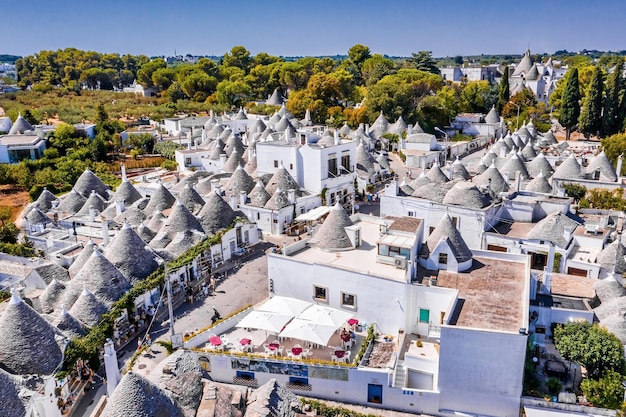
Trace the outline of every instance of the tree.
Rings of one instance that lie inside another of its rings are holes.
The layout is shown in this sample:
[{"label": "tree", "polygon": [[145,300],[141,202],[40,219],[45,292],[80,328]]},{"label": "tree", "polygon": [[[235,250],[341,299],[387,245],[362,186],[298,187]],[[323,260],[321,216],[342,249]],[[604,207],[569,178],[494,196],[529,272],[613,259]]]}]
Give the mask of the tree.
[{"label": "tree", "polygon": [[579,127],[582,133],[588,138],[592,135],[598,135],[602,126],[602,108],[603,80],[602,71],[599,66],[595,66],[591,82],[588,88],[586,96],[579,120]]},{"label": "tree", "polygon": [[578,75],[578,68],[573,68],[568,74],[567,81],[563,95],[560,109],[559,122],[566,130],[566,140],[569,140],[571,130],[576,124],[580,115],[580,95]]},{"label": "tree", "polygon": [[562,185],[565,190],[565,192],[568,196],[573,198],[576,203],[580,202],[581,199],[584,198],[587,192],[587,188],[585,186],[573,183],[566,183]]},{"label": "tree", "polygon": [[369,58],[371,54],[370,48],[364,45],[360,44],[356,44],[348,50],[348,56],[350,63],[354,64],[360,69],[365,60]]},{"label": "tree", "polygon": [[579,321],[557,325],[554,332],[555,347],[564,359],[573,361],[585,367],[588,371],[590,378],[597,380],[612,370],[623,374],[625,369],[625,363],[623,346],[618,338],[607,330],[596,323],[592,324],[585,321]]},{"label": "tree", "polygon": [[236,67],[242,69],[246,73],[248,72],[251,61],[250,53],[245,47],[241,46],[236,46],[231,49],[230,53],[225,53],[222,61],[222,65],[227,67],[229,66]]},{"label": "tree", "polygon": [[623,199],[623,190],[618,188],[613,190],[599,189],[593,189],[589,191],[588,200],[592,208],[611,210],[626,210],[626,200]]},{"label": "tree", "polygon": [[200,102],[204,102],[212,93],[216,91],[217,84],[217,80],[215,77],[207,75],[206,73],[199,71],[195,71],[185,78],[180,84],[183,92],[192,100]]},{"label": "tree", "polygon": [[137,72],[137,81],[145,87],[153,87],[154,85],[152,79],[153,73],[159,69],[168,67],[165,60],[161,58],[157,58],[142,65],[140,69]]},{"label": "tree", "polygon": [[39,119],[38,121],[36,117],[34,117],[30,109],[25,109],[22,115],[31,125],[34,125],[39,124]]},{"label": "tree", "polygon": [[394,64],[392,60],[386,58],[379,54],[375,54],[363,62],[362,67],[362,76],[367,86],[373,85],[386,75],[391,74],[394,68]]},{"label": "tree", "polygon": [[602,129],[604,136],[609,136],[618,133],[622,126],[622,120],[619,120],[620,116],[620,109],[621,105],[620,100],[623,90],[622,72],[623,70],[623,60],[620,60],[609,77],[607,82],[606,95],[604,100]]},{"label": "tree", "polygon": [[406,64],[409,68],[413,68],[419,70],[429,72],[435,74],[440,75],[440,71],[431,55],[433,53],[430,51],[420,51],[417,54],[413,52],[411,57],[407,58]]},{"label": "tree", "polygon": [[620,409],[623,403],[624,397],[624,388],[622,384],[625,376],[612,370],[608,370],[599,380],[589,379],[582,380],[581,388],[587,400],[597,407],[612,409]]},{"label": "tree", "polygon": [[500,82],[498,93],[498,97],[497,106],[498,110],[501,112],[504,107],[508,102],[510,98],[509,81],[509,67],[507,64],[504,68],[504,72]]}]

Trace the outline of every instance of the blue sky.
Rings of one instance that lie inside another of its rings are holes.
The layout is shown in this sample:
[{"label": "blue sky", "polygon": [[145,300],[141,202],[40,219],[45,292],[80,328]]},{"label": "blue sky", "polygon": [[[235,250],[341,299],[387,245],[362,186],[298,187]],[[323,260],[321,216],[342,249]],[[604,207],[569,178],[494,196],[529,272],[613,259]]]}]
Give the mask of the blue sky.
[{"label": "blue sky", "polygon": [[53,50],[69,47],[94,51],[154,55],[173,55],[174,51],[180,54],[220,55],[237,45],[243,45],[254,54],[261,52],[284,56],[345,54],[352,45],[359,43],[369,46],[373,53],[406,56],[421,50],[431,50],[434,56],[504,53],[522,54],[528,46],[533,53],[550,53],[560,49],[575,51],[583,49],[614,50],[626,49],[626,31],[623,27],[626,17],[626,3],[622,0],[542,0],[500,1],[488,0],[463,1],[449,0],[315,0],[306,2],[269,0],[113,0],[96,2],[81,0],[21,0],[3,4],[1,16],[3,39],[0,43],[0,53],[28,55],[44,49]]}]

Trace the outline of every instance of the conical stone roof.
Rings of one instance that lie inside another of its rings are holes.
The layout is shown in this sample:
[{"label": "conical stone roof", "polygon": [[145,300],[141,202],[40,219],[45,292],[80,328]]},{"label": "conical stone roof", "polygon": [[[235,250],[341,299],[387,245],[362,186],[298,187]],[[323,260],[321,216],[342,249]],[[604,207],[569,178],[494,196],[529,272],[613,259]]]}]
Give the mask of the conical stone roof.
[{"label": "conical stone roof", "polygon": [[448,190],[443,189],[440,184],[436,184],[431,182],[418,188],[413,192],[412,196],[439,203],[443,202],[443,200]]},{"label": "conical stone roof", "polygon": [[388,133],[389,129],[389,123],[381,110],[379,115],[372,125],[370,129],[371,133],[379,137],[386,133]]},{"label": "conical stone roof", "polygon": [[293,128],[293,126],[289,120],[286,116],[283,116],[274,126],[274,130],[277,132],[282,132],[286,130],[288,128]]},{"label": "conical stone roof", "polygon": [[597,171],[601,172],[600,179],[613,182],[617,180],[617,176],[616,172],[610,162],[603,149],[596,157],[592,159],[587,167],[587,173],[592,174]]},{"label": "conical stone roof", "polygon": [[25,401],[22,400],[22,395],[25,394],[25,390],[14,376],[6,372],[0,367],[0,403],[2,406],[0,409],[0,417],[26,417]]},{"label": "conical stone roof", "polygon": [[182,203],[191,213],[198,213],[204,205],[204,200],[201,196],[190,184],[186,184],[178,196],[178,201]]},{"label": "conical stone roof", "polygon": [[514,153],[502,167],[500,170],[501,174],[507,175],[509,179],[514,179],[518,171],[524,179],[529,179],[529,174],[527,170],[524,162]]},{"label": "conical stone roof", "polygon": [[540,76],[538,71],[537,68],[536,64],[533,64],[531,68],[527,73],[525,77],[526,80],[529,81],[534,81],[538,80]]},{"label": "conical stone roof", "polygon": [[111,304],[119,299],[130,287],[130,282],[100,251],[94,250],[90,258],[69,283],[78,294],[84,287],[88,288],[100,299],[108,304]]},{"label": "conical stone roof", "polygon": [[402,117],[401,115],[389,129],[389,132],[398,135],[400,138],[404,132],[407,131],[408,127],[407,123],[406,123]]},{"label": "conical stone roof", "polygon": [[363,144],[359,144],[356,148],[356,152],[357,168],[365,172],[370,176],[376,174],[376,169],[375,160]]},{"label": "conical stone roof", "polygon": [[459,205],[459,206],[475,208],[483,208],[487,206],[491,203],[490,199],[484,194],[472,183],[460,181],[456,183],[445,195],[442,202],[445,204]]},{"label": "conical stone roof", "polygon": [[509,186],[500,172],[495,166],[496,165],[492,163],[490,167],[484,172],[478,176],[474,177],[473,181],[476,185],[484,187],[489,187],[493,192],[497,194],[503,192],[508,191]]},{"label": "conical stone roof", "polygon": [[274,91],[267,101],[266,104],[276,106],[282,106],[284,103],[282,96],[277,88]]},{"label": "conical stone roof", "polygon": [[522,154],[526,160],[530,161],[530,160],[534,159],[537,155],[530,141],[526,144],[522,150]]},{"label": "conical stone roof", "polygon": [[550,130],[544,134],[543,137],[543,141],[547,146],[559,144],[555,137],[552,131]]},{"label": "conical stone roof", "polygon": [[36,207],[32,207],[28,212],[26,216],[26,218],[32,227],[33,226],[38,224],[42,224],[44,225],[52,221],[38,208]]},{"label": "conical stone roof", "polygon": [[66,283],[55,279],[53,279],[46,287],[41,294],[39,298],[41,309],[43,313],[48,314],[52,312],[62,297],[66,289]]},{"label": "conical stone roof", "polygon": [[339,130],[340,135],[344,136],[349,136],[352,131],[348,125],[346,124],[348,123],[344,123],[344,124]]},{"label": "conical stone roof", "polygon": [[203,230],[201,225],[197,218],[179,201],[177,201],[174,206],[169,216],[160,231],[168,233],[168,234],[182,232],[188,230],[196,230],[201,232]]},{"label": "conical stone roof", "polygon": [[327,251],[332,251],[352,248],[352,244],[345,230],[345,227],[351,226],[352,222],[342,206],[337,202],[330,210],[328,215],[313,237],[310,242],[318,248]]},{"label": "conical stone roof", "polygon": [[552,193],[552,187],[548,181],[542,173],[537,176],[526,185],[525,190],[528,191],[548,194]]},{"label": "conical stone roof", "polygon": [[160,231],[161,228],[165,222],[167,218],[160,210],[157,210],[150,218],[148,223],[147,224],[147,225],[150,229],[151,230],[156,233]]},{"label": "conical stone roof", "polygon": [[254,187],[248,194],[249,204],[255,207],[264,207],[267,202],[271,197],[271,196],[266,190],[261,181],[259,180]]},{"label": "conical stone roof", "polygon": [[235,150],[233,150],[233,151],[221,169],[223,172],[232,173],[243,163],[242,159],[239,153]]},{"label": "conical stone roof", "polygon": [[245,149],[241,140],[238,136],[233,136],[229,137],[225,145],[224,150],[227,155],[230,156],[235,149],[239,155],[243,155],[245,151]]},{"label": "conical stone roof", "polygon": [[449,178],[445,175],[441,169],[440,165],[436,163],[429,170],[426,175],[432,182],[437,184],[441,184],[445,183],[449,181]]},{"label": "conical stone roof", "polygon": [[153,253],[147,248],[143,240],[128,224],[124,224],[104,252],[105,257],[132,283],[134,283],[145,278],[153,272],[158,266]]},{"label": "conical stone roof", "polygon": [[0,367],[13,374],[23,375],[28,374],[49,375],[53,373],[61,363],[63,359],[62,351],[59,344],[63,340],[57,340],[55,330],[52,325],[41,316],[32,308],[20,299],[17,295],[13,294],[0,318]]},{"label": "conical stone roof", "polygon": [[492,150],[494,149],[490,149],[481,159],[481,161],[485,167],[488,167],[497,159],[498,155]]},{"label": "conical stone roof", "polygon": [[180,409],[170,396],[163,390],[147,379],[131,371],[123,376],[119,384],[107,402],[101,415],[103,417],[184,417]]},{"label": "conical stone roof", "polygon": [[585,175],[581,166],[572,153],[571,155],[562,162],[556,169],[553,174],[553,178],[568,179],[579,179],[584,178]]},{"label": "conical stone roof", "polygon": [[96,210],[96,214],[102,213],[107,207],[107,203],[100,195],[93,191],[85,202],[81,208],[76,214],[80,216],[86,216],[90,214],[90,209],[92,208]]},{"label": "conical stone roof", "polygon": [[262,119],[258,118],[250,125],[249,131],[251,133],[262,133],[267,127],[267,126],[263,121]]},{"label": "conical stone roof", "polygon": [[11,127],[8,133],[10,135],[23,134],[28,131],[33,131],[34,129],[33,127],[20,113]]},{"label": "conical stone roof", "polygon": [[216,192],[212,192],[207,196],[207,201],[198,216],[201,224],[206,234],[210,236],[222,229],[230,226],[236,218],[236,214],[227,202]]},{"label": "conical stone roof", "polygon": [[198,232],[197,230],[185,230],[187,231],[180,232],[173,235],[171,241],[163,248],[178,257],[188,250],[201,242],[206,239],[206,235],[202,232]]},{"label": "conical stone roof", "polygon": [[472,259],[472,254],[461,235],[452,222],[450,217],[446,212],[427,240],[426,244],[422,246],[422,257],[428,257],[436,247],[442,239],[447,239],[455,257],[459,263]]},{"label": "conical stone roof", "polygon": [[264,207],[266,209],[275,210],[279,210],[286,206],[290,205],[287,192],[282,190],[281,188],[277,188],[275,192],[271,197],[266,203]]},{"label": "conical stone roof", "polygon": [[475,168],[475,171],[478,176],[487,170],[487,166],[481,161],[480,160],[478,164]]},{"label": "conical stone roof", "polygon": [[211,177],[208,177],[201,180],[197,183],[195,187],[195,191],[202,196],[208,194],[212,189],[211,181]]},{"label": "conical stone roof", "polygon": [[128,223],[132,226],[137,226],[146,220],[147,218],[146,214],[141,210],[135,206],[131,206],[124,211],[120,214],[115,216],[113,220],[117,223],[120,224]]},{"label": "conical stone roof", "polygon": [[85,288],[71,308],[69,312],[75,318],[88,327],[93,327],[99,322],[101,317],[108,309],[106,305],[87,289]]},{"label": "conical stone roof", "polygon": [[539,152],[536,157],[527,164],[527,169],[531,177],[535,178],[541,173],[547,178],[551,177],[554,171],[549,161],[545,157],[543,153]]},{"label": "conical stone roof", "polygon": [[63,334],[66,337],[71,340],[84,335],[85,334],[85,330],[82,324],[68,312],[63,307],[62,310],[57,318],[53,321],[53,325],[59,329]]},{"label": "conical stone roof", "polygon": [[240,192],[243,191],[247,194],[254,188],[255,182],[253,178],[240,166],[239,166],[228,180],[225,185],[226,190],[230,193],[239,196]]},{"label": "conical stone roof", "polygon": [[70,277],[74,277],[78,273],[91,257],[94,250],[99,250],[93,241],[89,239],[83,248],[80,253],[72,263],[68,269]]},{"label": "conical stone roof", "polygon": [[421,187],[428,184],[432,183],[432,182],[426,175],[424,171],[422,171],[418,177],[414,180],[409,183],[409,186],[414,190],[416,190]]},{"label": "conical stone roof", "polygon": [[86,169],[81,175],[78,179],[74,185],[75,190],[86,198],[90,196],[92,191],[94,191],[100,195],[103,199],[108,200],[109,196],[108,192],[108,188],[101,179],[97,176],[90,170]]},{"label": "conical stone roof", "polygon": [[512,76],[520,76],[527,73],[531,68],[533,64],[532,58],[530,56],[530,50],[527,50],[519,64],[515,67],[515,71],[513,72]]},{"label": "conical stone roof", "polygon": [[126,206],[130,206],[135,202],[142,198],[142,196],[133,185],[130,181],[122,181],[116,190],[113,196],[112,201],[123,201]]},{"label": "conical stone roof", "polygon": [[234,119],[237,120],[247,120],[248,118],[243,110],[243,109],[244,108],[240,107],[239,111],[237,114]]},{"label": "conical stone roof", "polygon": [[82,207],[87,200],[85,197],[84,197],[73,188],[70,193],[69,193],[62,198],[57,210],[62,213],[74,214],[78,212]]},{"label": "conical stone roof", "polygon": [[172,206],[176,200],[174,196],[162,185],[164,184],[159,184],[153,195],[152,195],[148,204],[144,210],[145,213],[150,214],[158,210],[163,211],[167,209],[172,207]]},{"label": "conical stone roof", "polygon": [[249,157],[249,158],[244,168],[245,171],[250,175],[255,175],[257,168],[257,158],[256,153],[253,153],[253,155]]},{"label": "conical stone roof", "polygon": [[458,155],[456,159],[452,164],[451,168],[451,179],[453,180],[458,179],[462,180],[466,180],[470,178],[470,176],[467,170],[463,164],[460,160],[459,160]]},{"label": "conical stone roof", "polygon": [[494,104],[486,116],[485,119],[485,123],[494,124],[499,123],[500,121],[500,116],[497,111]]},{"label": "conical stone roof", "polygon": [[144,242],[148,243],[155,237],[156,233],[154,232],[147,226],[143,223],[142,223],[138,226],[137,230],[137,234],[141,237]]},{"label": "conical stone roof", "polygon": [[298,184],[283,165],[281,164],[265,187],[268,193],[271,195],[275,194],[277,188],[284,190],[288,190],[293,189],[299,192],[300,188]]},{"label": "conical stone roof", "polygon": [[51,209],[54,201],[59,201],[57,197],[48,190],[45,187],[35,202],[33,202],[32,206],[37,208],[44,213]]}]

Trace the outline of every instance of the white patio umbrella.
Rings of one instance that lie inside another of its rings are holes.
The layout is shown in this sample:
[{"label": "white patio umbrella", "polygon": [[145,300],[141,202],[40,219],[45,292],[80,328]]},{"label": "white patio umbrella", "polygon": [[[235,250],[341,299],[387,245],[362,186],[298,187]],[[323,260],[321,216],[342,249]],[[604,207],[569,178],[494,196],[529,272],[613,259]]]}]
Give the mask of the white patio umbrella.
[{"label": "white patio umbrella", "polygon": [[312,305],[297,316],[297,318],[311,321],[323,325],[333,326],[337,329],[353,316],[353,314],[329,307],[318,305]]},{"label": "white patio umbrella", "polygon": [[265,311],[280,314],[291,315],[293,318],[309,307],[313,305],[312,303],[294,298],[278,296],[274,296],[257,309],[260,311]]},{"label": "white patio umbrella", "polygon": [[244,328],[249,328],[263,330],[274,333],[279,333],[293,317],[288,315],[274,314],[276,313],[257,311],[256,310],[251,312],[238,323],[235,327]]},{"label": "white patio umbrella", "polygon": [[287,337],[294,338],[313,343],[326,346],[331,337],[337,329],[337,327],[333,326],[319,324],[311,321],[296,318],[291,321],[279,335],[281,337]]}]

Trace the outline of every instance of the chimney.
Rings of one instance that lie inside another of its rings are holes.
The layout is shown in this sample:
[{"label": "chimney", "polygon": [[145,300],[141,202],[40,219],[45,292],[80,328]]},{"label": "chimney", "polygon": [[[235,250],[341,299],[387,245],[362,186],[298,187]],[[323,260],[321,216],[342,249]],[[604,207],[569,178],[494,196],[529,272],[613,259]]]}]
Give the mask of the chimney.
[{"label": "chimney", "polygon": [[230,205],[232,209],[236,211],[238,209],[237,204],[237,202],[238,200],[236,195],[231,195],[229,199],[229,205]]},{"label": "chimney", "polygon": [[295,189],[289,189],[288,192],[288,199],[290,204],[295,204],[296,199],[295,194]]},{"label": "chimney", "polygon": [[108,226],[108,221],[105,219],[103,219],[102,223],[103,246],[104,245],[105,247],[108,246],[109,239]]},{"label": "chimney", "polygon": [[407,130],[407,136],[411,135],[412,133],[412,131],[413,125],[408,125]]},{"label": "chimney", "polygon": [[216,191],[218,188],[219,184],[219,180],[217,179],[211,179],[210,182],[212,191]]},{"label": "chimney", "polygon": [[241,205],[245,205],[247,201],[247,197],[246,192],[242,190],[241,192],[240,190],[239,200],[239,204]]},{"label": "chimney", "polygon": [[522,178],[520,171],[516,171],[515,174],[515,179],[516,191],[519,192],[520,192],[521,188],[521,184]]},{"label": "chimney", "polygon": [[192,149],[191,138],[189,138],[189,140],[187,144],[187,149],[190,150]]},{"label": "chimney", "polygon": [[125,210],[124,200],[117,200],[115,201],[116,209],[116,215],[118,215],[118,216],[124,212]]},{"label": "chimney", "polygon": [[96,211],[94,207],[93,206],[89,206],[89,216],[90,222],[94,222],[95,220],[95,213]]},{"label": "chimney", "polygon": [[368,135],[370,134],[370,128],[369,124],[365,124],[365,134]]},{"label": "chimney", "polygon": [[506,158],[506,151],[503,145],[500,149],[500,153],[499,157],[502,158]]},{"label": "chimney", "polygon": [[122,182],[123,182],[127,181],[126,170],[125,166],[122,162],[121,164],[121,176]]},{"label": "chimney", "polygon": [[549,294],[551,293],[551,288],[552,272],[554,268],[555,248],[554,244],[550,242],[550,246],[548,254],[547,264],[544,273],[544,293]]},{"label": "chimney", "polygon": [[[221,185],[218,181],[216,181],[214,189],[218,195],[223,196],[222,192]],[[212,190],[213,188],[213,182],[212,184]]]},{"label": "chimney", "polygon": [[285,128],[284,135],[284,139],[287,144],[291,143],[290,142],[289,132],[289,128],[287,128],[286,130]]},{"label": "chimney", "polygon": [[616,169],[616,173],[618,178],[617,180],[619,183],[619,178],[621,177],[622,165],[622,155],[624,154],[620,154],[618,157]]},{"label": "chimney", "polygon": [[119,370],[117,356],[115,350],[113,341],[107,337],[104,347],[104,361],[106,373],[107,389],[107,393],[109,397],[111,396],[116,387],[120,383],[121,377]]},{"label": "chimney", "polygon": [[227,154],[223,153],[221,154],[220,155],[220,162],[222,167],[224,166],[227,160]]},{"label": "chimney", "polygon": [[334,131],[334,145],[339,145],[340,143],[340,141],[338,131],[336,128]]},{"label": "chimney", "polygon": [[204,127],[202,127],[201,136],[203,143],[207,138],[207,136],[206,131]]}]

